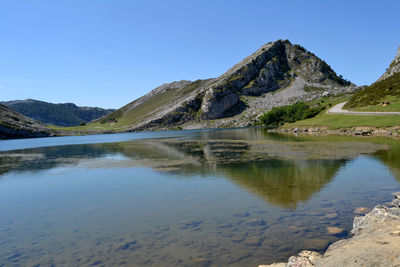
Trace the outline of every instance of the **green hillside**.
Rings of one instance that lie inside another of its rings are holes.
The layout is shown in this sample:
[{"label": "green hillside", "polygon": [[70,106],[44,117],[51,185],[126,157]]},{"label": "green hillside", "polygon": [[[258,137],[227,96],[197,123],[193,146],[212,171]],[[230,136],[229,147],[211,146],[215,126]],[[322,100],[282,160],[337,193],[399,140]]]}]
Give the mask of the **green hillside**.
[{"label": "green hillside", "polygon": [[[376,111],[394,111],[394,108],[400,111],[400,73],[396,73],[391,76],[383,80],[378,81],[353,95],[344,107],[348,109],[358,109]],[[383,101],[388,101],[391,103],[385,107],[381,105]]]},{"label": "green hillside", "polygon": [[[155,89],[148,94],[103,117],[89,124],[86,128],[108,129],[121,130],[132,125],[154,118],[157,114],[161,114],[175,105],[178,100],[180,101],[191,95],[195,91],[211,80],[208,80],[198,80],[193,82],[183,81],[166,84]],[[193,111],[190,116],[194,117],[195,115]]]}]

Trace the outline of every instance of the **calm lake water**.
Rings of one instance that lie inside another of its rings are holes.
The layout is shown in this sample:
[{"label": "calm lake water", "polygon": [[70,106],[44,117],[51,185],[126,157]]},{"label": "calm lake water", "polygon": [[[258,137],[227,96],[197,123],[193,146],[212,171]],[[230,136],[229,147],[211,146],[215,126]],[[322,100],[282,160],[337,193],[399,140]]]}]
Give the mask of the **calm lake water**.
[{"label": "calm lake water", "polygon": [[[305,249],[324,251],[332,242],[350,236],[355,207],[370,207],[391,200],[391,192],[400,190],[400,142],[392,139],[379,138],[286,136],[267,134],[263,129],[231,129],[127,134],[0,141],[0,266],[184,266],[252,266],[286,260],[291,255]],[[342,227],[345,232],[335,235],[329,234],[327,227]]]}]

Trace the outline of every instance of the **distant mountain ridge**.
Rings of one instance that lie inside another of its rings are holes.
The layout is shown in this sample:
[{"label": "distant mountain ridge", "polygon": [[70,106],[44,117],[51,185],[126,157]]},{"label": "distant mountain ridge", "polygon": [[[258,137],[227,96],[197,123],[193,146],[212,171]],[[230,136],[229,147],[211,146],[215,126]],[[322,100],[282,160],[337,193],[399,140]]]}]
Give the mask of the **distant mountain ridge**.
[{"label": "distant mountain ridge", "polygon": [[12,109],[21,114],[46,124],[50,124],[60,126],[74,126],[89,122],[114,111],[113,109],[104,109],[96,107],[79,107],[72,103],[56,104],[30,99],[25,100],[19,100],[0,102],[2,104]]},{"label": "distant mountain ridge", "polygon": [[135,131],[147,129],[162,129],[174,126],[185,128],[238,127],[250,125],[258,120],[259,116],[273,107],[285,105],[300,101],[307,101],[326,95],[333,95],[357,91],[359,88],[335,73],[327,63],[299,45],[293,45],[287,40],[279,40],[264,45],[251,55],[247,57],[219,77],[205,80],[198,80],[193,82],[183,81],[167,84],[155,89],[148,94],[136,100],[100,119],[103,124],[109,123],[115,129],[119,131]]}]

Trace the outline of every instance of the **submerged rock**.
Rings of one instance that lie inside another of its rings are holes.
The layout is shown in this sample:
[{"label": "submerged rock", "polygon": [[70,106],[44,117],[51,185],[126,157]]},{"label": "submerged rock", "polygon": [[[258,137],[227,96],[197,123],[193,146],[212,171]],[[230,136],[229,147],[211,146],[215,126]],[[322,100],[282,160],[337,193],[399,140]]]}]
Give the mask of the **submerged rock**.
[{"label": "submerged rock", "polygon": [[328,227],[326,228],[329,235],[338,235],[344,233],[344,229],[343,228],[335,227]]},{"label": "submerged rock", "polygon": [[338,217],[338,213],[334,212],[336,213],[330,213],[325,215],[323,218],[329,219],[333,219]]},{"label": "submerged rock", "polygon": [[247,225],[252,226],[263,226],[267,223],[264,220],[260,219],[250,219],[252,220],[248,220],[246,223]]},{"label": "submerged rock", "polygon": [[360,208],[356,208],[353,212],[355,214],[364,214],[370,211],[371,210],[366,207],[358,207]]},{"label": "submerged rock", "polygon": [[180,229],[183,229],[194,228],[198,226],[203,222],[199,220],[200,221],[192,220],[194,221],[189,221],[181,222],[180,225],[181,225]]},{"label": "submerged rock", "polygon": [[140,247],[140,245],[138,245],[136,240],[132,240],[134,241],[128,241],[121,245],[115,250],[120,251],[131,249],[129,250],[134,250]]},{"label": "submerged rock", "polygon": [[256,237],[250,237],[245,239],[243,243],[248,246],[252,246],[257,247],[261,245],[262,241],[262,239],[258,237],[254,236]]}]

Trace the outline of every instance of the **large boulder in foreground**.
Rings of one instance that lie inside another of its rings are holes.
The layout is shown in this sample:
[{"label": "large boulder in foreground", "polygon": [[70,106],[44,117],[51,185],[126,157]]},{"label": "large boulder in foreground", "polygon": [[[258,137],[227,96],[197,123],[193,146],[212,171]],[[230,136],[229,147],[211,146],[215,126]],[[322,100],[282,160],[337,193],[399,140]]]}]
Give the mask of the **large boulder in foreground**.
[{"label": "large boulder in foreground", "polygon": [[335,242],[327,250],[324,255],[308,251],[303,251],[296,256],[290,257],[288,263],[277,263],[270,265],[259,265],[264,267],[283,266],[289,267],[296,266],[320,266],[326,267],[349,266],[380,266],[384,267],[395,266],[400,266],[400,191],[392,194],[396,197],[392,202],[391,208],[381,205],[376,206],[375,208],[364,216],[355,217],[352,231],[353,237]]}]

